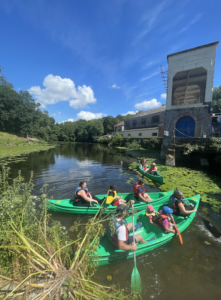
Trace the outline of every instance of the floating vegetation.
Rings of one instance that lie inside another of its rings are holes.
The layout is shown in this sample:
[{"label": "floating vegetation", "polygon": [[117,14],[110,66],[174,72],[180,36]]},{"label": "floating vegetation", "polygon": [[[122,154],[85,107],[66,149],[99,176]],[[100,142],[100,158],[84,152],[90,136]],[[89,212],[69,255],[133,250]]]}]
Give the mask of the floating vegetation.
[{"label": "floating vegetation", "polygon": [[[162,184],[154,182],[145,176],[142,176],[145,182],[148,184],[156,187],[163,191],[174,190],[172,189],[178,188],[184,193],[185,197],[190,197],[196,194],[201,194],[201,201],[210,205],[214,211],[219,212],[221,211],[221,178],[211,175],[204,171],[181,167],[171,167],[167,166],[167,170],[161,171],[161,175],[164,176],[164,183]],[[139,163],[133,162],[129,168],[141,176],[140,172],[137,169]],[[150,165],[154,158],[146,158],[146,162]],[[157,164],[158,169],[165,167],[164,165]]]}]

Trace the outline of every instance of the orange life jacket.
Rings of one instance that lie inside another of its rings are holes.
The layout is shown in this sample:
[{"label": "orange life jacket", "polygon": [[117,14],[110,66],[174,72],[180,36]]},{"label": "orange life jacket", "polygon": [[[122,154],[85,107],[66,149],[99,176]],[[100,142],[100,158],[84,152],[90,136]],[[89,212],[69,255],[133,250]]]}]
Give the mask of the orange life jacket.
[{"label": "orange life jacket", "polygon": [[140,186],[142,185],[136,184],[135,184],[133,188],[134,196],[135,197],[139,197],[139,195],[138,188],[141,187],[142,187],[143,190],[142,195],[144,195],[145,191],[144,187]]},{"label": "orange life jacket", "polygon": [[[178,214],[180,211],[179,207],[176,205],[176,201],[175,201],[172,208],[173,208],[173,212],[176,214]],[[185,208],[185,203],[183,202],[181,202],[183,205]]]}]

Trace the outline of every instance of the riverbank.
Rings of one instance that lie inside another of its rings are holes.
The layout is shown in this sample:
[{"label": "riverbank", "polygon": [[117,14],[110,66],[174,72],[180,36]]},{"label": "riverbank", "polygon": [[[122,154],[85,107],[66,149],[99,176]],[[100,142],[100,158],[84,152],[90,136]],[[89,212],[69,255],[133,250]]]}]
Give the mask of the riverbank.
[{"label": "riverbank", "polygon": [[55,145],[48,144],[48,143],[42,140],[22,138],[15,135],[3,132],[0,132],[0,165],[7,164],[10,162],[15,162],[24,160],[24,157],[20,157],[32,152],[36,152],[50,149],[55,147]]}]

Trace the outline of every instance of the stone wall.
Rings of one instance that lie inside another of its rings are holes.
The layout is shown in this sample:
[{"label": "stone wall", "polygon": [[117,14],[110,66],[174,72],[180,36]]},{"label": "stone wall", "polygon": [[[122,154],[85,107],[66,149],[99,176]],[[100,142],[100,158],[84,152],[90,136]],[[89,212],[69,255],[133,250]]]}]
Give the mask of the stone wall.
[{"label": "stone wall", "polygon": [[[177,122],[180,118],[187,116],[193,118],[195,121],[195,127],[194,138],[203,138],[203,134],[204,136],[205,134],[207,139],[210,135],[211,119],[211,115],[208,111],[208,106],[206,105],[200,108],[188,108],[180,109],[166,110],[165,115],[165,121],[164,130],[169,132],[169,136],[164,136],[164,140],[163,144],[168,147],[170,143],[173,138],[174,133],[173,132]],[[185,136],[184,139],[186,138]]]}]

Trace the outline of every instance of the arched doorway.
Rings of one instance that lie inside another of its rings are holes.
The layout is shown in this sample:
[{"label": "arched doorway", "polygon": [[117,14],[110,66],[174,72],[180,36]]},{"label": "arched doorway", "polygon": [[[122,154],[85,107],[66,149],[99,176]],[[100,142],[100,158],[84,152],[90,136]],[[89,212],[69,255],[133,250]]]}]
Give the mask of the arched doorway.
[{"label": "arched doorway", "polygon": [[186,116],[179,119],[176,124],[176,137],[194,137],[195,127],[195,122],[193,118],[189,117]]}]

